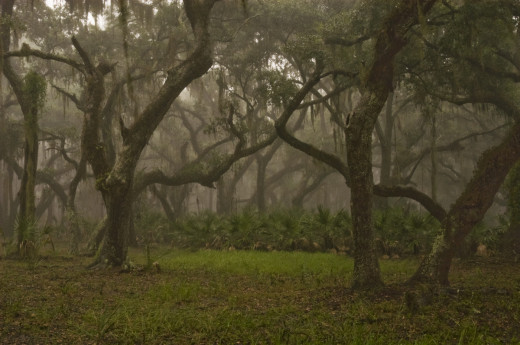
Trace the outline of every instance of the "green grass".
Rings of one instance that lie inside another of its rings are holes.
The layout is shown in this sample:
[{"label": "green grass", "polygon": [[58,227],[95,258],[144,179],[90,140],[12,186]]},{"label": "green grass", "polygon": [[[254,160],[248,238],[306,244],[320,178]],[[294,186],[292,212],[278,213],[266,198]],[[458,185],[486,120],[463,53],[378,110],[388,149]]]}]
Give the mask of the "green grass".
[{"label": "green grass", "polygon": [[[281,274],[294,277],[303,274],[309,274],[322,276],[329,275],[350,275],[353,270],[353,260],[350,258],[322,253],[284,252],[233,251],[202,250],[193,252],[183,251],[169,251],[155,254],[156,259],[164,268],[173,269],[196,270],[205,270],[228,274],[254,275],[261,274]],[[136,258],[139,262],[143,262],[143,258],[138,254]],[[151,258],[154,259],[154,253]]]},{"label": "green grass", "polygon": [[293,252],[209,251],[185,252],[156,248],[147,256],[146,251],[131,251],[130,256],[138,266],[145,267],[149,258],[160,263],[161,273],[152,268],[125,273],[114,271],[89,271],[84,269],[86,259],[52,257],[42,260],[37,268],[31,270],[21,262],[0,260],[0,344],[32,343],[45,344],[69,343],[90,344],[519,344],[520,273],[516,264],[487,262],[455,263],[452,278],[457,294],[438,296],[434,303],[412,314],[404,307],[403,298],[405,287],[401,285],[417,266],[417,260],[382,260],[381,265],[386,287],[367,293],[352,292],[349,287],[353,266],[352,258],[330,254]]}]

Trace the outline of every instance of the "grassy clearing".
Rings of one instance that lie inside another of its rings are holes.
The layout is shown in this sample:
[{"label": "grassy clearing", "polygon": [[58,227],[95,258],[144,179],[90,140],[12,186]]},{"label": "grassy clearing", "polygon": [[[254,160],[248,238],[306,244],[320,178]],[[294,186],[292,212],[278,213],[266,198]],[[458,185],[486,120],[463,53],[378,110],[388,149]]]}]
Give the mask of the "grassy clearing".
[{"label": "grassy clearing", "polygon": [[453,292],[438,296],[435,302],[412,314],[403,303],[404,288],[401,284],[418,265],[415,260],[389,260],[380,262],[387,286],[379,291],[362,294],[352,292],[348,287],[353,265],[350,258],[330,254],[293,252],[205,251],[192,252],[174,251],[159,248],[152,251],[147,259],[146,251],[132,251],[131,256],[136,264],[145,266],[150,259],[159,262],[162,271],[133,271],[129,273],[84,270],[87,259],[50,256],[34,264],[0,259],[0,344],[319,344],[520,344],[520,271],[517,263],[487,260],[476,262],[456,262],[453,269]]}]

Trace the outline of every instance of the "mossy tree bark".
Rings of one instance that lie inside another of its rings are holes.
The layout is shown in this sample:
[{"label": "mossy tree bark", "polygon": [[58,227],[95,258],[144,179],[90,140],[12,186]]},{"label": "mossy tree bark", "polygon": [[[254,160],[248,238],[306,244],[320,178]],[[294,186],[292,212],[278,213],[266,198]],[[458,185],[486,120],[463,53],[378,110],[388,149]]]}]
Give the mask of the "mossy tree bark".
[{"label": "mossy tree bark", "polygon": [[[382,284],[378,262],[375,251],[372,218],[372,192],[386,196],[394,196],[405,193],[419,200],[426,207],[435,209],[436,213],[443,214],[443,209],[424,194],[410,188],[377,186],[373,186],[371,140],[377,119],[392,89],[394,58],[406,44],[407,35],[411,27],[418,23],[420,14],[427,14],[436,2],[435,0],[426,0],[422,1],[400,1],[395,5],[376,35],[372,61],[367,65],[362,83],[360,100],[349,117],[349,122],[346,127],[348,167],[338,158],[296,138],[287,131],[285,127],[292,112],[285,111],[275,125],[279,136],[290,145],[327,164],[342,174],[351,189],[351,211],[353,222],[355,241],[353,287],[357,289],[369,289]],[[320,68],[305,84],[299,92],[308,92],[320,79]]]},{"label": "mossy tree bark", "polygon": [[393,87],[393,72],[394,58],[406,44],[406,36],[411,27],[418,22],[418,15],[427,13],[436,1],[402,1],[397,4],[384,23],[375,41],[373,60],[369,66],[362,88],[362,94],[360,100],[349,117],[349,122],[346,129],[347,147],[351,193],[351,212],[352,216],[355,248],[354,253],[354,265],[353,288],[364,289],[374,287],[382,284],[374,243],[374,238],[372,220],[372,201],[373,185],[371,144],[373,131],[378,117]]},{"label": "mossy tree bark", "polygon": [[24,166],[19,195],[20,203],[18,215],[18,234],[17,238],[19,245],[25,240],[34,241],[32,228],[36,222],[35,211],[36,213],[35,198],[36,175],[38,159],[38,116],[44,101],[45,95],[45,80],[35,72],[29,72],[23,79],[18,75],[8,59],[4,58],[4,54],[9,51],[11,40],[11,26],[14,3],[14,0],[8,0],[1,3],[0,45],[0,53],[2,56],[2,61],[1,65],[3,73],[9,82],[23,113],[24,121]]},{"label": "mossy tree bark", "polygon": [[[38,108],[32,105],[27,113],[24,112],[24,133],[25,137],[24,150],[24,166],[20,189],[20,206],[18,216],[18,241],[19,247],[25,241],[34,241],[34,228],[36,220],[35,214],[36,210],[35,195],[36,179],[36,175],[38,160]],[[26,101],[31,102],[28,98]]]},{"label": "mossy tree bark", "polygon": [[449,211],[443,222],[441,233],[437,236],[432,251],[421,263],[418,269],[411,279],[409,283],[425,283],[443,285],[449,285],[448,275],[453,257],[457,248],[471,231],[476,224],[482,220],[486,212],[492,204],[495,195],[511,169],[520,159],[520,124],[516,124],[502,143],[486,151],[481,157],[477,165],[472,178],[461,195]]},{"label": "mossy tree bark", "polygon": [[282,141],[278,141],[268,149],[266,153],[262,154],[260,153],[256,155],[257,172],[256,181],[256,203],[257,209],[261,212],[265,212],[267,208],[266,197],[266,184],[267,168],[270,162],[279,148],[281,147]]},{"label": "mossy tree bark", "polygon": [[375,92],[365,92],[355,111],[350,117],[350,121],[347,127],[347,156],[350,180],[351,198],[350,204],[352,218],[354,245],[354,261],[353,288],[364,289],[382,285],[380,270],[375,247],[372,219],[372,199],[373,187],[372,164],[372,154],[371,149],[373,128],[387,96],[387,91],[383,88]]},{"label": "mossy tree bark", "polygon": [[84,63],[87,77],[87,103],[83,136],[83,147],[88,161],[92,167],[95,175],[97,188],[101,191],[107,209],[106,234],[97,263],[118,266],[122,265],[126,259],[127,254],[129,230],[132,212],[133,190],[134,175],[136,166],[142,151],[173,102],[184,89],[194,80],[205,74],[212,64],[212,46],[208,31],[210,11],[217,0],[192,0],[184,2],[184,7],[196,40],[196,48],[184,62],[171,68],[163,85],[155,97],[137,117],[132,125],[128,129],[121,125],[121,133],[123,140],[123,147],[117,155],[113,167],[109,164],[105,150],[98,136],[101,118],[101,106],[104,96],[103,66],[93,66],[88,55],[74,39],[73,42]]}]

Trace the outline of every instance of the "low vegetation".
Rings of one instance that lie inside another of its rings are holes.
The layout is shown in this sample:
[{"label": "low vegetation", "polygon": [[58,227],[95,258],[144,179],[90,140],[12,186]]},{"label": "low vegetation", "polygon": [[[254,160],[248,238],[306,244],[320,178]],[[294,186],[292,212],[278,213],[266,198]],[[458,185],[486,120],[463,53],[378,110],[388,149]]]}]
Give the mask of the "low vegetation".
[{"label": "low vegetation", "polygon": [[403,284],[419,264],[416,258],[381,261],[386,287],[363,294],[348,289],[354,262],[349,257],[327,253],[235,251],[200,250],[196,251],[177,250],[161,246],[147,250],[131,250],[132,268],[126,271],[86,270],[87,258],[63,256],[59,250],[31,261],[0,260],[0,312],[0,344],[358,344],[520,344],[520,273],[518,263],[496,258],[476,258],[456,261],[451,273],[452,287],[438,293],[432,301],[412,307],[407,302],[407,287]]},{"label": "low vegetation", "polygon": [[[352,226],[351,218],[348,212],[344,210],[333,212],[325,208],[319,207],[314,211],[299,209],[278,209],[268,213],[262,213],[252,208],[243,210],[236,214],[224,216],[207,211],[187,215],[174,222],[170,222],[160,213],[144,210],[138,214],[136,226],[138,238],[142,245],[167,244],[174,248],[188,250],[206,249],[229,250],[290,251],[325,252],[350,255],[353,249]],[[401,208],[391,208],[383,211],[379,210],[375,212],[374,221],[378,251],[379,255],[384,258],[392,258],[422,255],[429,252],[439,225],[438,221],[430,215],[414,211],[406,211]],[[502,244],[502,237],[508,225],[504,223],[499,226],[490,226],[480,224],[460,249],[458,255],[463,258],[475,254],[479,245],[484,245],[487,251],[500,251]]]}]

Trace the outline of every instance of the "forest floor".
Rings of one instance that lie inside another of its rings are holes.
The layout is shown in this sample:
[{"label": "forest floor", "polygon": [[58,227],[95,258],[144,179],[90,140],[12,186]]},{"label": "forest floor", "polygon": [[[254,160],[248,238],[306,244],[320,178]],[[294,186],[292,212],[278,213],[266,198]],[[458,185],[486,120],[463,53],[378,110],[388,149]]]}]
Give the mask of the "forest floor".
[{"label": "forest floor", "polygon": [[86,270],[89,258],[52,253],[30,261],[16,261],[0,257],[0,344],[408,344],[520,344],[520,263],[496,258],[480,258],[454,262],[451,277],[452,287],[445,292],[434,296],[433,300],[412,310],[405,304],[407,287],[403,284],[417,266],[418,259],[382,260],[381,265],[386,287],[367,293],[352,292],[348,287],[352,271],[352,259],[330,254],[237,251],[231,252],[208,251],[186,252],[157,248],[147,256],[144,250],[134,250],[129,254],[138,268],[125,273],[118,270]]}]

